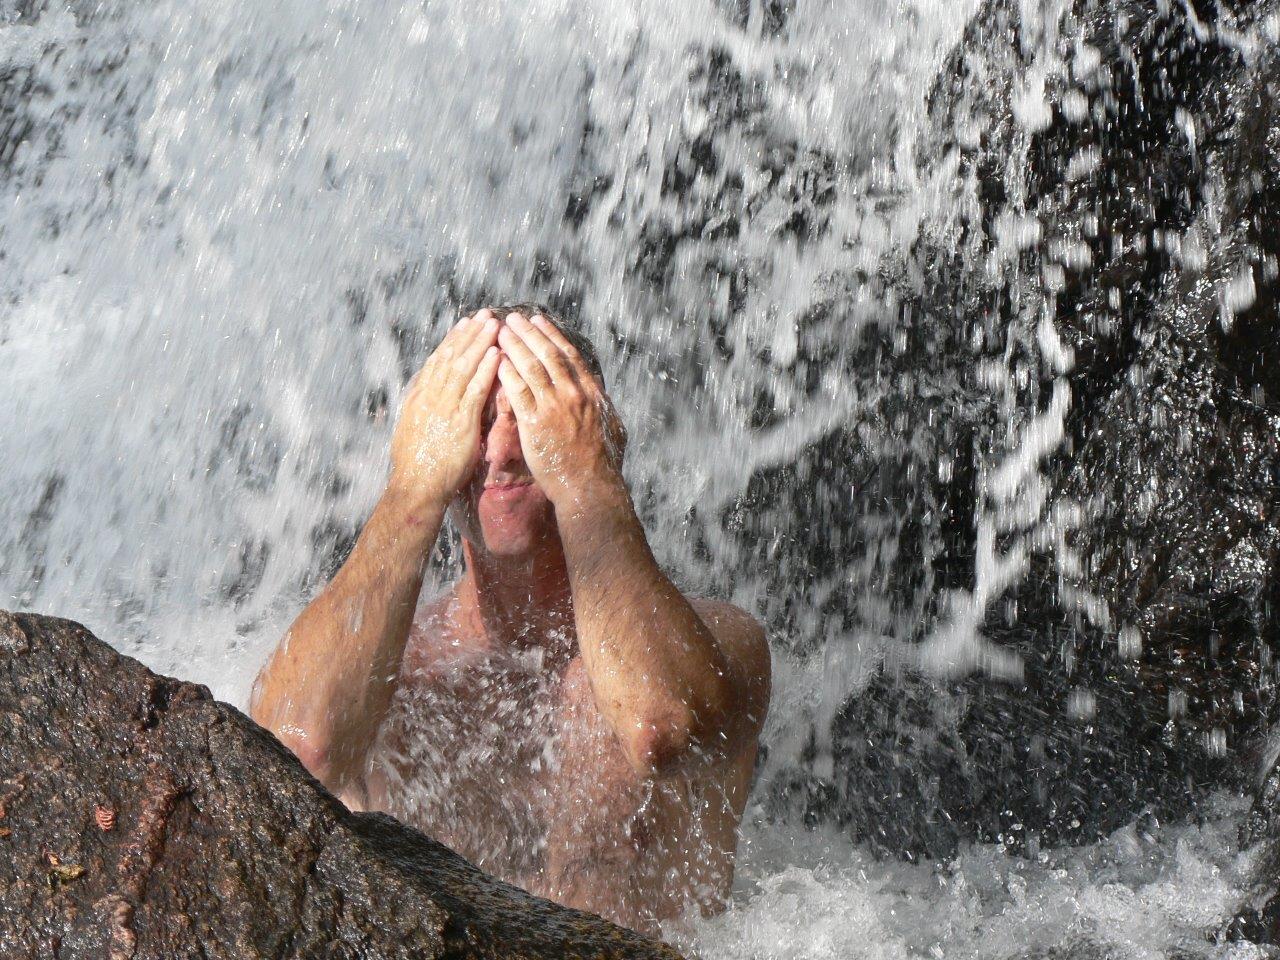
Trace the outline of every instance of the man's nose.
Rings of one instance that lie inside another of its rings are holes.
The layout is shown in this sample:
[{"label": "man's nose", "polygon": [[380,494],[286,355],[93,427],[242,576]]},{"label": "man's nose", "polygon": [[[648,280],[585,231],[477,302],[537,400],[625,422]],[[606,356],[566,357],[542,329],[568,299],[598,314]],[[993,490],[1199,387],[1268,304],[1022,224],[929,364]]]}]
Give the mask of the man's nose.
[{"label": "man's nose", "polygon": [[515,466],[523,466],[523,458],[517,424],[512,416],[498,416],[490,427],[485,446],[485,460],[492,468],[499,469]]}]

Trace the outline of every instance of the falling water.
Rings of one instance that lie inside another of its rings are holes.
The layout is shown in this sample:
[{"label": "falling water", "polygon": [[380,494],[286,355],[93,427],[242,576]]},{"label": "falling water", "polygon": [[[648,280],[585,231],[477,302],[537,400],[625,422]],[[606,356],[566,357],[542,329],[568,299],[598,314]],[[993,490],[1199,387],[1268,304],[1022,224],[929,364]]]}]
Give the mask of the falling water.
[{"label": "falling water", "polygon": [[[1081,845],[1049,850],[1010,813],[999,828],[951,831],[945,798],[957,736],[969,701],[1021,683],[1037,643],[1070,673],[1077,648],[1046,627],[1030,648],[995,636],[992,615],[1012,624],[1027,583],[1049,577],[1061,617],[1137,656],[1144,629],[1110,606],[1075,537],[1103,514],[1086,484],[1052,482],[1051,463],[1068,448],[1075,348],[1048,305],[1090,251],[1083,238],[1061,242],[1055,265],[1029,275],[1021,257],[1045,238],[1027,207],[1027,137],[1049,124],[1054,77],[1096,69],[1089,49],[1064,66],[1064,3],[1023,3],[1005,141],[981,103],[998,78],[970,73],[943,127],[954,143],[1001,142],[1008,153],[992,249],[977,252],[963,227],[982,191],[956,152],[938,147],[940,80],[966,42],[998,65],[1009,36],[966,40],[979,0],[528,2],[80,2],[0,0],[0,603],[77,618],[154,669],[202,682],[238,705],[285,626],[341,559],[382,488],[391,422],[407,380],[460,309],[489,299],[538,298],[575,313],[599,345],[611,390],[630,429],[629,479],[659,558],[688,590],[728,597],[769,623],[777,666],[774,706],[731,911],[680,936],[711,957],[1000,957],[1066,949],[1126,957],[1243,951],[1205,939],[1241,901],[1249,859],[1235,839],[1244,801],[1227,790],[1173,822],[1126,808],[1096,838],[1048,829]],[[1054,728],[1090,721],[1108,695],[1072,675],[1058,701],[999,711],[1009,724],[1033,713]],[[1002,316],[968,323],[929,291],[950,283],[978,304],[981,290],[1002,290]],[[1243,49],[1276,41],[1270,21],[1233,41]],[[1247,308],[1252,280],[1241,275],[1224,304]],[[434,559],[438,581],[457,567],[452,541]],[[1072,169],[1084,181],[1098,158],[1081,153]]]}]

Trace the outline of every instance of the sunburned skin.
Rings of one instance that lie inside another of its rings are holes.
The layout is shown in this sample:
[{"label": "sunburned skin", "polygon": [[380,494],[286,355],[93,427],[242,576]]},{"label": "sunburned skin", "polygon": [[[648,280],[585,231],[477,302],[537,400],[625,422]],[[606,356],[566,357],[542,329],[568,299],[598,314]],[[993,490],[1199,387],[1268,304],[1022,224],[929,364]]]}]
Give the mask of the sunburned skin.
[{"label": "sunburned skin", "polygon": [[[292,749],[313,774],[352,807],[384,811],[425,830],[493,874],[541,895],[651,933],[690,910],[715,911],[731,886],[736,841],[769,697],[769,652],[760,624],[731,604],[685,598],[655,562],[619,471],[625,435],[599,380],[574,346],[547,318],[482,311],[454,327],[408,391],[393,438],[391,480],[342,569],[301,614],[258,677],[251,714]],[[464,574],[446,595],[418,610],[424,565],[448,512],[463,537]]]},{"label": "sunburned skin", "polygon": [[[471,625],[465,601],[451,593],[422,612],[409,639],[392,703],[370,758],[362,788],[343,798],[352,806],[384,811],[434,836],[487,871],[528,891],[649,932],[691,907],[707,914],[721,908],[731,886],[737,827],[746,800],[756,754],[755,742],[745,744],[737,754],[694,765],[681,775],[659,778],[640,775],[630,766],[595,704],[581,657],[550,652],[572,647],[573,637],[562,635],[523,650],[498,649]],[[698,600],[694,608],[729,642],[750,631],[745,614],[726,604]]]}]

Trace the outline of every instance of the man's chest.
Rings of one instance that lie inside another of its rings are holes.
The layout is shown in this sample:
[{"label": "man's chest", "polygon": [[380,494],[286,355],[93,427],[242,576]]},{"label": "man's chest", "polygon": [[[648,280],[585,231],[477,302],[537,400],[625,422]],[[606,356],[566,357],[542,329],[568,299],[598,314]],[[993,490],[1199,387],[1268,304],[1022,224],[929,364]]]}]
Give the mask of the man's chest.
[{"label": "man's chest", "polygon": [[423,829],[490,871],[514,880],[540,873],[549,849],[568,828],[582,847],[617,850],[635,847],[647,796],[645,786],[630,768],[595,705],[580,662],[554,674],[545,670],[535,657],[520,659],[477,657],[404,674],[372,757],[367,777],[371,804]]}]

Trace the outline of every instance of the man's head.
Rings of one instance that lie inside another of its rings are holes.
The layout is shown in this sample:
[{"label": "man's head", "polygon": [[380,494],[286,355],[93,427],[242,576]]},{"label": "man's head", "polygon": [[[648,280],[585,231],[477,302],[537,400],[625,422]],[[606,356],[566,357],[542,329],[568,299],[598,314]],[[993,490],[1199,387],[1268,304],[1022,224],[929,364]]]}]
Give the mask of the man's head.
[{"label": "man's head", "polygon": [[[452,519],[472,548],[494,556],[513,557],[527,555],[557,535],[553,505],[532,477],[523,455],[515,414],[500,384],[496,382],[482,414],[480,456],[471,481],[461,489],[451,508]],[[515,303],[488,307],[502,323],[513,312],[530,319],[538,314],[549,319],[579,353],[589,370],[604,385],[597,350],[574,322],[536,303]]]}]

